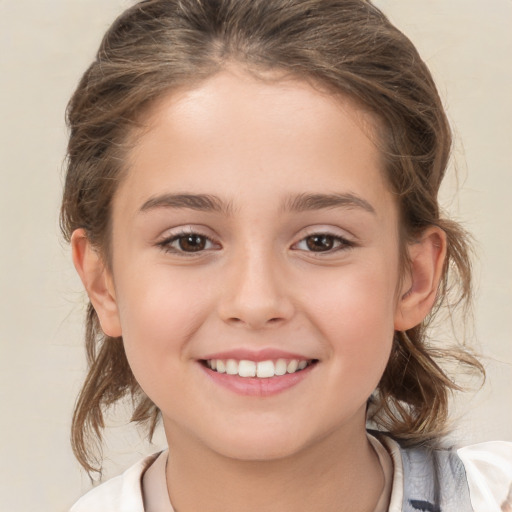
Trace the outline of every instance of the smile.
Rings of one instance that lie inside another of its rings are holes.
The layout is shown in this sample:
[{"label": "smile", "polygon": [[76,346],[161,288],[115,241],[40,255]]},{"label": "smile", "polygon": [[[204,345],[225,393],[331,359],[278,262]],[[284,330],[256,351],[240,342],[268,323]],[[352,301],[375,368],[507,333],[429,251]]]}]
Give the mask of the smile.
[{"label": "smile", "polygon": [[266,360],[260,361],[228,359],[209,359],[204,361],[206,367],[220,374],[237,375],[240,377],[251,378],[255,377],[265,379],[288,374],[293,374],[302,371],[315,362],[315,360],[291,359],[285,359],[281,358],[276,360]]}]

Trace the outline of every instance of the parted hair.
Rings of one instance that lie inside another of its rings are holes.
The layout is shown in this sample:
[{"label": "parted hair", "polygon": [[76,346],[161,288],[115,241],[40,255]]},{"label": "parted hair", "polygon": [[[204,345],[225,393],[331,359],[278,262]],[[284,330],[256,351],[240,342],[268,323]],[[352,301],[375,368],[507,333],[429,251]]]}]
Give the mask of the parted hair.
[{"label": "parted hair", "polygon": [[[369,401],[372,420],[376,426],[409,443],[429,443],[446,432],[449,394],[458,387],[441,364],[448,358],[483,373],[482,366],[461,343],[442,348],[429,340],[427,327],[442,306],[469,305],[471,297],[471,269],[467,234],[458,224],[442,215],[438,202],[438,191],[447,167],[452,141],[450,127],[432,76],[412,43],[368,0],[144,0],[133,5],[116,20],[105,35],[95,59],[85,73],[68,105],[67,120],[70,132],[60,226],[68,242],[73,231],[82,227],[91,243],[110,266],[110,229],[112,199],[125,171],[126,154],[135,143],[140,120],[154,102],[177,87],[186,87],[201,82],[233,62],[256,74],[273,70],[326,87],[329,91],[352,99],[374,115],[379,146],[384,158],[387,181],[398,202],[404,272],[407,267],[406,245],[429,226],[439,226],[447,235],[447,254],[435,307],[424,323],[404,332],[395,332],[391,356],[377,390]],[[121,399],[130,396],[133,407],[132,421],[145,425],[151,438],[159,418],[159,410],[137,384],[128,363],[121,338],[111,338],[102,332],[95,309],[88,303],[85,338],[89,369],[75,407],[72,426],[72,446],[77,459],[88,472],[101,471],[101,443],[105,411]]]}]

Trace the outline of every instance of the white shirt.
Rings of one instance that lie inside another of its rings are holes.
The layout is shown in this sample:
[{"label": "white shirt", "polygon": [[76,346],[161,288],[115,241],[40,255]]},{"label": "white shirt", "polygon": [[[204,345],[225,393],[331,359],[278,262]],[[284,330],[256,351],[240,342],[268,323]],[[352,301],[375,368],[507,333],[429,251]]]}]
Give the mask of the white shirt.
[{"label": "white shirt", "polygon": [[[168,450],[143,459],[118,476],[93,489],[83,497],[71,508],[70,512],[174,512],[167,491],[165,468]],[[456,450],[464,465],[469,485],[471,503],[475,512],[512,512],[512,442],[493,441],[469,446]],[[402,512],[403,490],[403,472],[399,444],[384,435],[381,440],[385,446],[371,436],[370,440],[378,455],[386,477],[388,494],[380,500],[390,501],[386,512]],[[380,503],[375,512],[383,510]],[[386,462],[391,457],[392,465]]]}]

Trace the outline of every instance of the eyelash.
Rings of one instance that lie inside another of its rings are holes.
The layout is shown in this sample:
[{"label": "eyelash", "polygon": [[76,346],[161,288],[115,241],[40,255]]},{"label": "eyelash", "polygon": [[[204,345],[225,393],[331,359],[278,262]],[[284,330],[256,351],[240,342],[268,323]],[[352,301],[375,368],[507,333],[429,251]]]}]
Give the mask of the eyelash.
[{"label": "eyelash", "polygon": [[333,246],[324,251],[316,251],[310,250],[310,251],[303,249],[307,252],[320,255],[323,254],[332,254],[336,252],[350,249],[354,247],[355,243],[339,235],[327,232],[317,232],[309,234],[303,238],[297,243],[293,245],[295,247],[303,243],[307,244],[309,239],[310,240],[316,237],[321,238],[327,238],[332,242]]},{"label": "eyelash", "polygon": [[216,243],[213,239],[203,234],[193,231],[182,231],[156,243],[165,252],[178,254],[183,255],[192,256],[196,254],[201,253],[209,249],[204,248],[194,251],[187,251],[182,248],[173,247],[173,244],[182,240],[186,238],[191,238],[193,237],[202,239],[206,245],[208,244],[215,245]]},{"label": "eyelash", "polygon": [[[327,232],[318,232],[307,235],[292,246],[292,250],[303,250],[315,254],[331,254],[336,252],[353,248],[355,244],[344,237]],[[173,247],[174,243],[182,241],[184,239],[194,237],[202,240],[204,245],[219,245],[210,237],[194,231],[181,231],[157,243],[157,245],[165,252],[189,256],[202,253],[212,248],[205,247],[189,251],[183,249],[183,247]],[[333,246],[324,251],[317,251],[298,248],[299,244],[306,243],[315,237],[329,239]]]}]

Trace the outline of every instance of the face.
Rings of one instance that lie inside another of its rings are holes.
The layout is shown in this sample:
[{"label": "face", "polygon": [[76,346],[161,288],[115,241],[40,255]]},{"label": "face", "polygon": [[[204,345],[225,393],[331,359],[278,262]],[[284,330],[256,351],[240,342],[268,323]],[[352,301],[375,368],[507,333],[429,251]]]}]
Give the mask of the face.
[{"label": "face", "polygon": [[270,459],[294,454],[332,435],[364,430],[366,401],[379,382],[390,353],[396,317],[399,252],[397,208],[384,178],[380,156],[370,137],[371,119],[348,100],[335,98],[299,81],[264,82],[234,70],[220,73],[193,90],[172,93],[158,102],[147,121],[149,126],[128,158],[128,171],[114,198],[111,285],[120,328],[130,365],[141,387],[161,410],[167,435],[174,442],[191,435],[201,446],[226,456],[249,459]]}]

